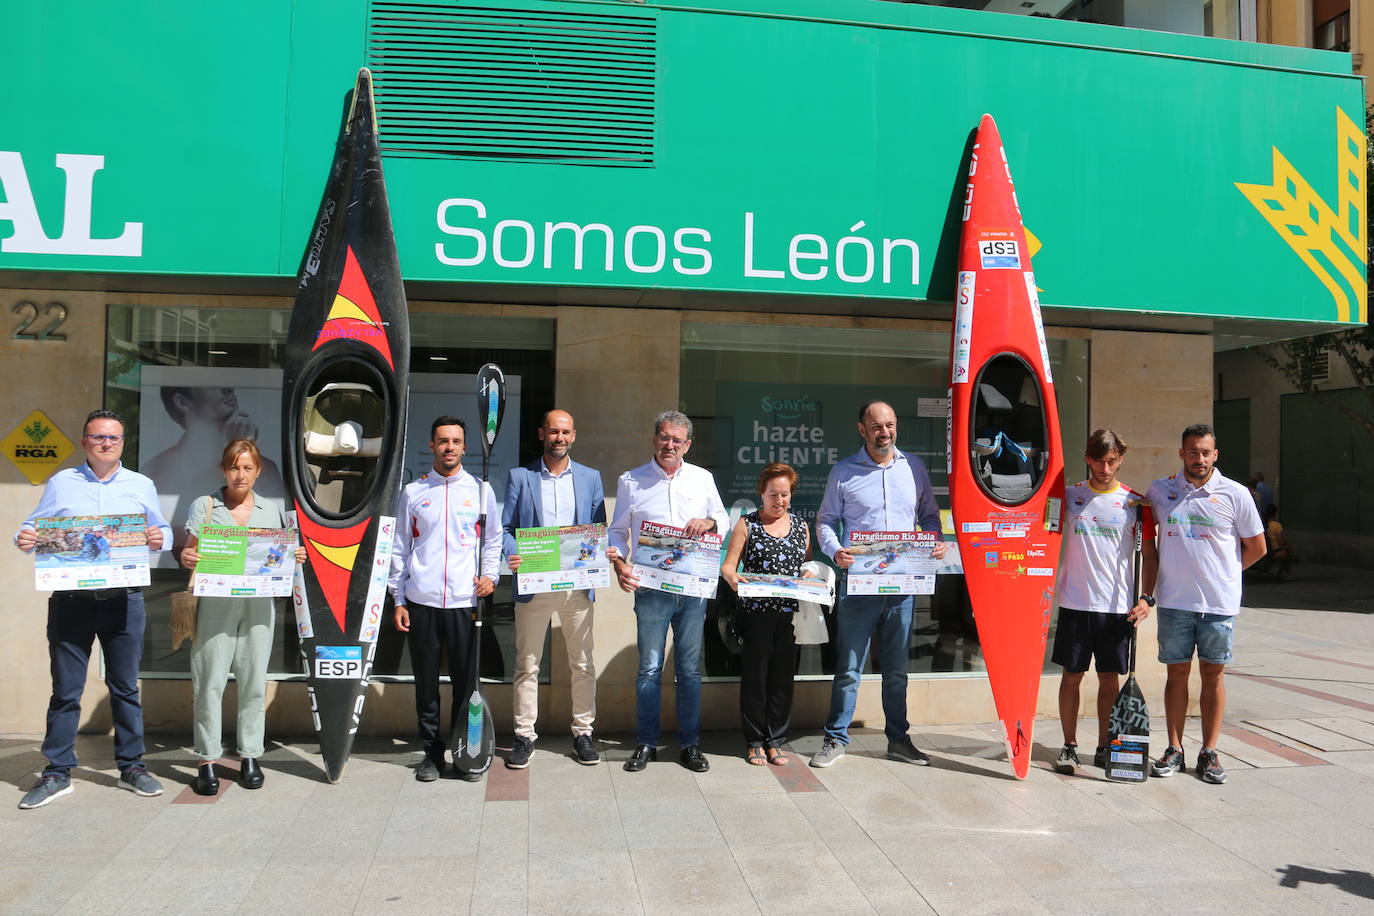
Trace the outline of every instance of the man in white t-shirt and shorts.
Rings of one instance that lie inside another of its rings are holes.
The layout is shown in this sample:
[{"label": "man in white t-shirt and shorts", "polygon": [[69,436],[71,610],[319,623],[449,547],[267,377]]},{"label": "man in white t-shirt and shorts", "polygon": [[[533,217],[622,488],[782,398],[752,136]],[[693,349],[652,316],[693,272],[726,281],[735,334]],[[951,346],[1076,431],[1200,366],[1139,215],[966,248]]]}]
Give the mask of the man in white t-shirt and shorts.
[{"label": "man in white t-shirt and shorts", "polygon": [[1242,571],[1264,556],[1266,549],[1263,524],[1247,487],[1226,477],[1215,467],[1219,454],[1214,429],[1204,423],[1185,428],[1179,453],[1184,465],[1181,473],[1153,482],[1147,493],[1159,530],[1158,616],[1159,660],[1167,666],[1165,701],[1169,746],[1152,767],[1153,776],[1167,777],[1186,768],[1181,740],[1188,704],[1188,682],[1195,650],[1201,675],[1202,746],[1194,773],[1204,781],[1218,785],[1227,779],[1215,753],[1225,708],[1224,668],[1232,659],[1235,618],[1240,608]]},{"label": "man in white t-shirt and shorts", "polygon": [[[1064,745],[1054,765],[1055,771],[1071,775],[1081,766],[1077,752],[1077,730],[1081,684],[1090,664],[1094,659],[1098,678],[1097,704],[1098,740],[1093,764],[1105,767],[1110,713],[1119,688],[1119,675],[1128,671],[1130,640],[1138,623],[1149,615],[1157,563],[1152,517],[1138,493],[1116,479],[1128,445],[1111,429],[1097,429],[1089,436],[1083,457],[1090,470],[1090,478],[1067,488],[1065,496],[1064,546],[1057,591],[1059,614],[1052,660],[1063,667],[1059,691],[1059,707]],[[1133,572],[1137,521],[1143,524],[1141,589],[1135,590]]]}]

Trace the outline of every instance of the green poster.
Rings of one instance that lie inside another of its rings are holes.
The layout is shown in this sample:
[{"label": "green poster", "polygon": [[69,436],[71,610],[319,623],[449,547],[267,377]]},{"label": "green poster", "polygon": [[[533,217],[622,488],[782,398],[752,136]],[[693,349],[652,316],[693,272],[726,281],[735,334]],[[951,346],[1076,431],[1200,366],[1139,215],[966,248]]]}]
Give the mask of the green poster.
[{"label": "green poster", "polygon": [[560,548],[561,540],[558,528],[542,528],[538,529],[517,529],[517,552],[521,559],[521,573],[547,573],[559,571],[561,554]]},{"label": "green poster", "polygon": [[196,548],[200,558],[196,566],[196,573],[210,575],[244,575],[248,546],[247,539],[241,536],[207,536],[201,538]]}]

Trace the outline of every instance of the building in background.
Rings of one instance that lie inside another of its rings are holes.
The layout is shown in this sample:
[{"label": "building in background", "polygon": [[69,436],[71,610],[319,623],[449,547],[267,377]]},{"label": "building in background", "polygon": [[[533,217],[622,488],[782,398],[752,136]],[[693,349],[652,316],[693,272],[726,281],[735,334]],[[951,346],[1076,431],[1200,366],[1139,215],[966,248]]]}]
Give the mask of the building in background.
[{"label": "building in background", "polygon": [[[803,473],[796,508],[813,517],[829,466],[860,446],[852,422],[861,401],[882,396],[899,410],[902,446],[922,453],[942,489],[953,273],[971,133],[985,110],[998,118],[1029,232],[1069,454],[1094,426],[1112,424],[1133,444],[1126,479],[1141,483],[1175,468],[1178,430],[1213,416],[1214,352],[1366,322],[1364,90],[1347,54],[1226,39],[1265,35],[1267,5],[1202,3],[1032,3],[1034,15],[865,0],[661,6],[591,0],[510,0],[499,5],[391,0],[255,0],[216,9],[67,0],[13,13],[7,27],[20,59],[7,99],[0,165],[0,305],[13,323],[3,353],[5,433],[23,437],[36,410],[70,440],[88,409],[104,404],[130,417],[129,465],[253,427],[269,452],[280,447],[275,398],[294,283],[355,69],[372,67],[393,220],[412,310],[413,417],[408,466],[422,470],[429,419],[473,404],[471,374],[488,359],[502,364],[513,396],[493,475],[521,461],[542,411],[560,405],[579,418],[578,458],[609,475],[642,462],[653,414],[675,405],[698,421],[692,458],[712,470],[733,513],[749,508],[759,467],[782,458]],[[919,607],[910,650],[913,714],[926,722],[990,721],[992,708],[959,575],[949,575]],[[0,653],[0,674],[15,700],[0,710],[0,732],[40,731],[48,687],[40,594],[18,589],[16,622]],[[187,663],[164,633],[166,597],[185,573],[156,570],[143,670],[149,728],[187,728]],[[603,729],[629,729],[636,659],[630,601],[617,592],[598,610],[596,639]],[[404,734],[410,701],[402,642],[391,632],[380,643],[367,730]],[[291,629],[279,630],[268,726],[280,734],[310,731]],[[707,648],[706,727],[734,727],[734,660],[720,639]],[[833,660],[823,646],[803,651],[795,719],[802,727],[824,718]],[[3,522],[15,528],[35,497],[32,471],[2,464]],[[171,512],[215,481],[188,461],[164,482]],[[494,681],[509,680],[509,603],[483,668]],[[550,655],[549,714],[568,706],[562,649]],[[33,575],[14,551],[0,565],[12,583]],[[879,713],[877,683],[864,684],[858,718]],[[499,716],[510,690],[493,689]]]}]

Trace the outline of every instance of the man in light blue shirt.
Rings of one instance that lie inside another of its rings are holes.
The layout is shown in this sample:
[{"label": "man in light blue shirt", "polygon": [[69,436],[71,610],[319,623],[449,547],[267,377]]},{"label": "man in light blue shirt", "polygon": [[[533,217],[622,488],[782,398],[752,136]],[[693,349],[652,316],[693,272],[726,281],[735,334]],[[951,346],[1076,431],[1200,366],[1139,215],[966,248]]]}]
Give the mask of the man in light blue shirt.
[{"label": "man in light blue shirt", "polygon": [[[69,770],[77,765],[75,739],[80,717],[80,701],[86,681],[92,644],[98,637],[103,651],[115,734],[116,764],[121,773],[117,785],[143,797],[161,795],[163,788],[142,763],[144,746],[138,675],[146,617],[142,588],[109,588],[96,590],[54,591],[49,599],[47,628],[53,684],[42,751],[49,763],[33,788],[20,800],[20,809],[38,808],[72,791]],[[114,412],[99,409],[88,416],[81,441],[87,462],[58,472],[47,482],[38,506],[22,524],[13,541],[22,550],[30,554],[37,545],[35,518],[142,514],[146,517],[149,549],[157,552],[172,544],[172,531],[160,512],[159,499],[151,479],[122,467],[124,425]]]},{"label": "man in light blue shirt", "polygon": [[[894,409],[883,401],[872,401],[861,407],[857,427],[865,447],[837,463],[830,473],[817,519],[818,545],[843,571],[852,567],[855,558],[846,545],[853,531],[941,531],[940,518],[927,470],[919,457],[896,448],[897,423]],[[855,708],[861,675],[875,631],[877,635],[877,657],[882,676],[882,698],[889,757],[920,765],[929,764],[929,758],[911,744],[907,714],[907,662],[914,601],[911,595],[844,596],[837,606],[836,671],[822,749],[811,759],[811,766],[828,767],[842,757],[850,740],[848,730]],[[933,555],[939,559],[945,555],[944,542],[937,542]]]}]

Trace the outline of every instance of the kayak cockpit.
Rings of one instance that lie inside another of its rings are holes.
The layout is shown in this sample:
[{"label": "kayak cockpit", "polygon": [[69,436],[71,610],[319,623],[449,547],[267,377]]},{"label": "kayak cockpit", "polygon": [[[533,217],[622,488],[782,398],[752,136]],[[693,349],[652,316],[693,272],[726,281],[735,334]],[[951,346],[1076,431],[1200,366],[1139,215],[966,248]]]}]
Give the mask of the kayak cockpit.
[{"label": "kayak cockpit", "polygon": [[[301,425],[306,474],[301,474],[304,494],[321,512],[338,517],[352,515],[369,498],[380,462],[386,428],[386,399],[373,381],[336,380],[341,373],[328,369],[315,383],[302,408]],[[344,363],[336,367],[351,375],[363,367],[361,363]]]},{"label": "kayak cockpit", "polygon": [[1023,503],[1035,493],[1044,477],[1049,460],[1046,444],[1046,422],[1040,381],[1031,366],[1018,355],[1003,353],[987,361],[975,382],[970,448],[974,478],[987,496],[1000,503],[1011,505]]}]

